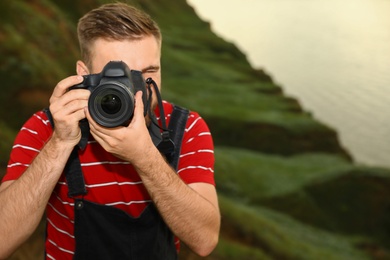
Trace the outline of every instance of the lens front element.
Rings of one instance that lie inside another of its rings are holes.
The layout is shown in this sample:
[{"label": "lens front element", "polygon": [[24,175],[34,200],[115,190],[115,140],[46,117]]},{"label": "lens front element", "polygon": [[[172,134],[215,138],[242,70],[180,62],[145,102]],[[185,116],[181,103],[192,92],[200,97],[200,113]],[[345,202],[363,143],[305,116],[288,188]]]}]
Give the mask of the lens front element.
[{"label": "lens front element", "polygon": [[124,85],[119,82],[115,81],[116,82],[106,82],[98,86],[93,90],[89,99],[88,105],[90,114],[94,121],[101,125],[105,127],[111,128],[119,126],[127,126],[132,118],[134,109],[134,96],[128,87]]},{"label": "lens front element", "polygon": [[120,99],[117,95],[113,94],[109,94],[101,98],[101,107],[104,112],[108,114],[115,114],[119,112],[122,106],[122,103]]}]

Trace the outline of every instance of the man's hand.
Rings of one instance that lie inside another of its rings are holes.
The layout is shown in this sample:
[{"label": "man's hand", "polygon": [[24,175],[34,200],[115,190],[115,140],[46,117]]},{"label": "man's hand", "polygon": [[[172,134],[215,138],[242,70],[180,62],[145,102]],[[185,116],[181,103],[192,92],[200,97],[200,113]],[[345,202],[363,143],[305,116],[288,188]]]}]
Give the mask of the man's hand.
[{"label": "man's hand", "polygon": [[148,160],[147,156],[151,149],[156,149],[152,141],[147,128],[144,116],[144,107],[142,99],[142,92],[138,91],[135,96],[135,104],[134,115],[128,127],[105,128],[99,125],[92,119],[88,110],[86,108],[86,115],[89,122],[91,132],[96,141],[108,152],[123,160],[130,162],[135,165],[146,162]]},{"label": "man's hand", "polygon": [[71,76],[59,82],[55,88],[50,99],[50,110],[52,114],[55,125],[53,136],[72,145],[76,145],[79,141],[81,137],[81,132],[79,128],[79,121],[85,117],[84,109],[88,103],[88,99],[90,95],[90,91],[85,89],[79,89],[68,91],[69,87],[82,82],[84,77],[80,76]]}]

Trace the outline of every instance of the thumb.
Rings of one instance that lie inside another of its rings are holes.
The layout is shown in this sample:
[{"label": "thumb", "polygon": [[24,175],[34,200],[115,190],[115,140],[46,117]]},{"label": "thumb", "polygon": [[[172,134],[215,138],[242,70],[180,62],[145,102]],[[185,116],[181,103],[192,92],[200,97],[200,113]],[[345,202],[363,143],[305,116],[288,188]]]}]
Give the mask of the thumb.
[{"label": "thumb", "polygon": [[143,93],[142,91],[138,91],[135,96],[135,101],[134,116],[133,120],[137,120],[137,118],[142,117],[143,119],[144,115],[144,106],[142,97]]}]

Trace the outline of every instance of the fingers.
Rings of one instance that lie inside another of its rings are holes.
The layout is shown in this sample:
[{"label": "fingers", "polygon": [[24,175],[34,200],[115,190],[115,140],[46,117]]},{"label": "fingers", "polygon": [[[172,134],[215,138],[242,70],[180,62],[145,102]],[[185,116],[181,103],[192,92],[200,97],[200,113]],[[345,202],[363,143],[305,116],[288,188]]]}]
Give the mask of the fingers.
[{"label": "fingers", "polygon": [[123,160],[130,162],[140,154],[143,154],[141,150],[146,147],[145,144],[150,143],[151,139],[147,129],[143,114],[142,91],[135,94],[135,106],[133,119],[132,119],[128,127],[121,126],[110,128],[103,127],[93,120],[87,106],[84,108],[86,117],[89,123],[91,133],[94,138],[106,151]]},{"label": "fingers", "polygon": [[82,119],[85,118],[84,107],[86,107],[88,103],[87,99],[83,100],[74,100],[65,105],[61,105],[57,104],[50,106],[50,110],[55,118],[59,120],[64,121],[70,120],[72,122],[77,122]]},{"label": "fingers", "polygon": [[71,76],[59,82],[54,89],[50,101],[50,110],[56,126],[55,129],[56,136],[62,140],[70,141],[74,142],[78,140],[80,135],[79,121],[85,117],[84,107],[88,105],[88,99],[90,95],[90,91],[86,89],[77,89],[68,91],[69,87],[73,86],[82,82],[84,77],[80,76]]},{"label": "fingers", "polygon": [[107,152],[115,154],[115,149],[113,148],[118,146],[118,143],[122,143],[122,139],[124,132],[124,127],[112,128],[106,128],[101,126],[93,120],[90,113],[89,112],[88,107],[84,107],[84,112],[89,123],[90,131],[90,132],[94,138]]},{"label": "fingers", "polygon": [[71,122],[76,122],[81,119],[85,117],[83,109],[87,104],[90,93],[90,91],[85,89],[76,89],[68,92],[69,87],[80,83],[84,80],[82,76],[71,76],[59,82],[53,91],[52,95],[50,99],[50,111],[52,112],[53,116],[56,115],[56,118],[65,118],[70,115],[76,113],[76,118]]},{"label": "fingers", "polygon": [[79,90],[74,90],[67,92],[62,96],[60,98],[54,99],[52,101],[50,105],[50,108],[53,113],[63,109],[68,110],[70,110],[67,112],[71,113],[83,108],[87,103],[90,95],[90,91],[89,90],[81,89],[77,89]]},{"label": "fingers", "polygon": [[53,91],[52,95],[50,99],[50,103],[52,103],[52,99],[56,99],[61,97],[68,91],[69,87],[73,86],[74,85],[79,84],[83,81],[83,77],[78,75],[76,76],[71,76],[69,77],[64,79],[57,84]]},{"label": "fingers", "polygon": [[135,122],[139,121],[141,118],[143,122],[144,120],[144,106],[142,97],[143,93],[142,91],[138,91],[135,96],[135,103],[134,114],[133,118],[132,123]]}]

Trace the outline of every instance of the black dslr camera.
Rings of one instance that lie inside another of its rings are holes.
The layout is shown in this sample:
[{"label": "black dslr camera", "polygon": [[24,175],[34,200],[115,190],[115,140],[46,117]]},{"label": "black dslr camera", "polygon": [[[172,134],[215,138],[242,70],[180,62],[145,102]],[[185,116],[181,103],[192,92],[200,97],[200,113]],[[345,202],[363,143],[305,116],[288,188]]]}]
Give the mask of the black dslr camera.
[{"label": "black dslr camera", "polygon": [[102,126],[110,128],[121,126],[127,126],[130,122],[133,116],[135,105],[135,95],[140,89],[143,93],[143,102],[145,106],[144,111],[144,115],[146,115],[147,109],[147,97],[146,84],[143,78],[141,71],[134,70],[130,70],[128,66],[122,61],[111,61],[103,68],[102,73],[86,75],[82,83],[73,86],[69,88],[70,90],[75,89],[87,89],[91,91],[91,94],[88,101],[88,108],[93,120]]}]

